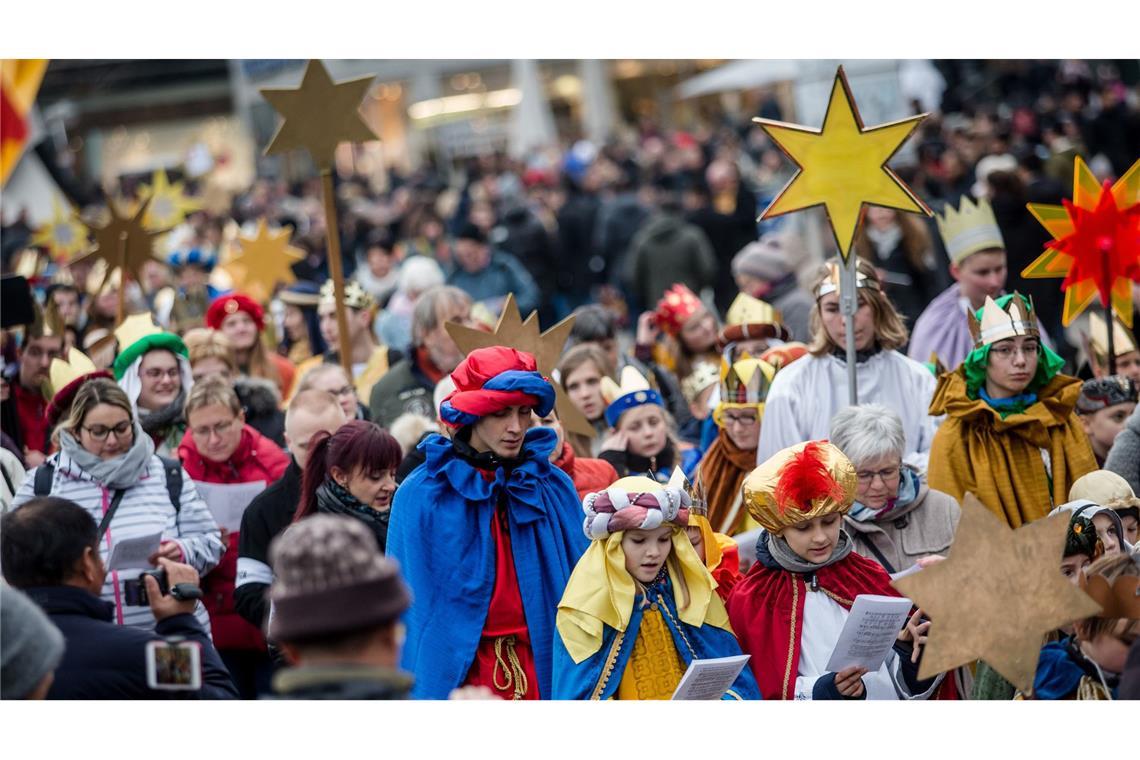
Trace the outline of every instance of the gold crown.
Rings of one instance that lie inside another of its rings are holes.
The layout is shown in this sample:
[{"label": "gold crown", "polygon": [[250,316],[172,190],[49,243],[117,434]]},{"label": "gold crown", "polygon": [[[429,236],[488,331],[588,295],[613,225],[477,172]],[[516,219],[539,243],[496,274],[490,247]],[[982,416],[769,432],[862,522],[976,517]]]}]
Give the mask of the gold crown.
[{"label": "gold crown", "polygon": [[782,325],[781,313],[769,304],[745,293],[740,293],[733,301],[726,315],[726,325],[764,324],[775,325]]},{"label": "gold crown", "polygon": [[746,353],[731,365],[722,359],[720,370],[720,401],[714,412],[714,420],[719,426],[723,426],[723,414],[725,410],[743,408],[756,409],[761,413],[773,379],[776,373],[776,368],[760,359],[753,359]]},{"label": "gold crown", "polygon": [[975,204],[968,196],[962,196],[959,209],[948,203],[943,215],[936,215],[937,224],[950,260],[955,264],[959,264],[972,254],[988,249],[1005,249],[1005,245],[993,211],[988,201],[984,198]]},{"label": "gold crown", "polygon": [[68,350],[67,359],[56,358],[52,360],[49,371],[51,392],[53,396],[69,384],[82,376],[99,371],[91,359],[74,347]]},{"label": "gold crown", "polygon": [[717,365],[711,362],[702,361],[696,365],[690,375],[682,381],[681,388],[684,398],[691,403],[706,389],[711,386],[717,384],[719,377],[719,371]]},{"label": "gold crown", "polygon": [[[1090,348],[1100,363],[1106,363],[1108,354],[1108,338],[1105,320],[1099,313],[1092,311],[1089,316],[1089,330],[1088,339]],[[1117,357],[1137,350],[1136,340],[1132,333],[1122,323],[1114,314],[1113,319],[1114,341],[1114,351]]]},{"label": "gold crown", "polygon": [[1037,321],[1031,297],[1022,296],[1015,290],[1003,310],[992,297],[987,296],[983,308],[980,323],[973,311],[967,313],[970,333],[973,340],[975,349],[1015,336],[1039,336]]},{"label": "gold crown", "polygon": [[1112,584],[1102,575],[1087,576],[1083,572],[1079,574],[1079,586],[1102,608],[1097,617],[1109,619],[1140,619],[1140,576],[1128,575],[1118,576]]},{"label": "gold crown", "polygon": [[[344,284],[345,305],[350,308],[358,310],[372,310],[375,306],[375,299],[355,280],[349,280]],[[323,284],[320,290],[320,305],[335,305],[336,301],[334,282],[330,279]]]},{"label": "gold crown", "polygon": [[688,494],[691,500],[690,513],[707,516],[708,507],[703,488],[699,483],[695,485],[689,481],[679,466],[675,466],[668,482],[665,488],[675,488]]},{"label": "gold crown", "polygon": [[651,391],[651,387],[647,379],[633,366],[627,365],[622,370],[620,377],[621,381],[620,386],[608,376],[602,378],[600,390],[603,398],[607,404],[611,404],[617,399],[632,393]]},{"label": "gold crown", "polygon": [[121,352],[139,340],[150,335],[162,333],[162,329],[155,324],[150,311],[129,316],[113,331]]},{"label": "gold crown", "polygon": [[65,332],[65,325],[57,310],[50,305],[46,312],[33,298],[33,305],[34,321],[28,326],[26,334],[27,339],[50,337],[63,337]]},{"label": "gold crown", "polygon": [[[827,276],[817,287],[815,296],[817,300],[822,297],[831,293],[841,293],[841,280],[842,274],[839,264],[832,262],[827,264],[828,270]],[[864,289],[881,290],[879,282],[873,278],[868,276],[857,268],[856,273],[856,289]]]}]

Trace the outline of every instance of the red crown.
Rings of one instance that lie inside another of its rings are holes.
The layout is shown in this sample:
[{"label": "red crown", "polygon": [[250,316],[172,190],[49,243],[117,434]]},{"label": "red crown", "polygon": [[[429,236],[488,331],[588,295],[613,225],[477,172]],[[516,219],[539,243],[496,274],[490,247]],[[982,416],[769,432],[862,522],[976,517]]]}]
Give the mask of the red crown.
[{"label": "red crown", "polygon": [[684,284],[677,283],[665,292],[664,297],[658,302],[655,312],[655,320],[659,327],[671,336],[677,336],[680,332],[682,327],[703,305],[699,298]]}]

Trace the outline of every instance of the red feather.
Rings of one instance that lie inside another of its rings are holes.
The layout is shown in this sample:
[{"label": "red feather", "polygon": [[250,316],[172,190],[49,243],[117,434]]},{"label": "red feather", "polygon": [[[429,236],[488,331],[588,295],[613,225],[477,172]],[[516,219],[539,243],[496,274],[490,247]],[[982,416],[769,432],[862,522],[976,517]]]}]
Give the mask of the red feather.
[{"label": "red feather", "polygon": [[830,473],[827,466],[822,443],[811,441],[778,470],[778,481],[772,497],[782,515],[789,507],[804,512],[810,511],[812,502],[820,498],[829,497],[837,501],[843,500],[845,494],[842,486]]}]

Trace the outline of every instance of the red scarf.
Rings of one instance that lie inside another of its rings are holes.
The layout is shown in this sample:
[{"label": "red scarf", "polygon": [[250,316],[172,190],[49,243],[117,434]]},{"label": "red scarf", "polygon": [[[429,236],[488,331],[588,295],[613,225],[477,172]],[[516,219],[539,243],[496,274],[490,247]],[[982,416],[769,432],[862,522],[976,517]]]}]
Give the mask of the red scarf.
[{"label": "red scarf", "polygon": [[429,352],[426,347],[421,346],[416,348],[415,359],[417,364],[420,369],[431,382],[434,385],[438,384],[447,373],[440,371],[432,361]]}]

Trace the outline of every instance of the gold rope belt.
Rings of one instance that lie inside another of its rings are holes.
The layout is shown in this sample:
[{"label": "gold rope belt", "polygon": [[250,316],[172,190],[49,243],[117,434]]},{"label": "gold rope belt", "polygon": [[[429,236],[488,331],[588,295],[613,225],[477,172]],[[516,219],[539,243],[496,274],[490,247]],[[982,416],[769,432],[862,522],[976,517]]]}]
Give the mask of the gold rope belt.
[{"label": "gold rope belt", "polygon": [[[518,657],[515,645],[516,639],[514,635],[496,637],[494,647],[496,662],[492,675],[492,681],[495,688],[503,692],[513,689],[513,700],[520,700],[524,698],[528,690],[528,679]],[[503,683],[500,685],[500,667],[502,671]],[[504,646],[506,650],[506,661],[503,656]]]}]

